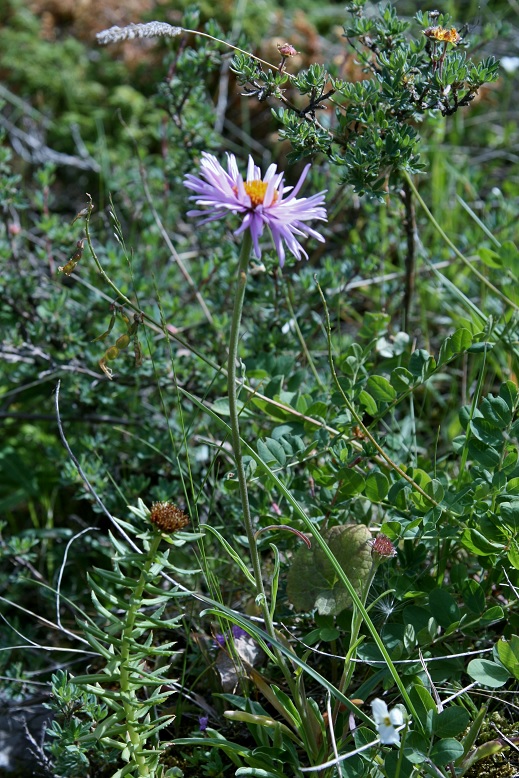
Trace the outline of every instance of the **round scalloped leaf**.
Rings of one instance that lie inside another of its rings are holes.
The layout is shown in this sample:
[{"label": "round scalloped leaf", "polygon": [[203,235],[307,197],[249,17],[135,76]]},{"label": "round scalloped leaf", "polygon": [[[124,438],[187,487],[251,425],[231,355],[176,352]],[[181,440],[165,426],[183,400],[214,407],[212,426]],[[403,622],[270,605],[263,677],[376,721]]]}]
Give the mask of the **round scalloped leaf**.
[{"label": "round scalloped leaf", "polygon": [[[300,548],[294,557],[288,576],[287,585],[287,593],[290,600],[297,610],[307,611],[316,607],[321,615],[336,615],[352,605],[350,596],[323,550],[314,544],[312,549]],[[322,534],[331,550],[359,594],[370,573],[372,562],[370,540],[371,534],[368,528],[363,525],[339,525]]]}]

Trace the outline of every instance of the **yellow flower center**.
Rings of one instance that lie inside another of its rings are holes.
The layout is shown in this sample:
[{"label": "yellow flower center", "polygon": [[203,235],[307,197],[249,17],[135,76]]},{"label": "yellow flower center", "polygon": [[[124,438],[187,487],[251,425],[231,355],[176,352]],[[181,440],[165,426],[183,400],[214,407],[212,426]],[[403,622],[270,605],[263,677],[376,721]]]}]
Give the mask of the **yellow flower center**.
[{"label": "yellow flower center", "polygon": [[[265,182],[258,180],[248,182],[244,182],[244,187],[251,200],[251,204],[254,208],[263,203],[268,185],[268,182]],[[274,191],[272,202],[276,202],[278,198],[278,193]]]}]

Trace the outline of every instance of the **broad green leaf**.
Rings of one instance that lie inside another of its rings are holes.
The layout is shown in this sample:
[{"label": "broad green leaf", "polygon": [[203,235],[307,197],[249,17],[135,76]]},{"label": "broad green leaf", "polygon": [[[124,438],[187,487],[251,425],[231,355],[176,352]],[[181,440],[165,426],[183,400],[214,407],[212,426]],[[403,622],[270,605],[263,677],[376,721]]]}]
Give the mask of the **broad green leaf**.
[{"label": "broad green leaf", "polygon": [[509,495],[515,495],[519,496],[519,477],[513,477],[507,482],[506,489],[506,493]]},{"label": "broad green leaf", "polygon": [[412,374],[412,375],[421,380],[425,380],[436,367],[436,363],[433,357],[425,350],[420,349],[412,352],[408,365],[408,369]]},{"label": "broad green leaf", "polygon": [[372,416],[376,416],[378,412],[378,407],[375,401],[371,395],[367,391],[363,390],[359,394],[359,401],[363,406],[368,414]]},{"label": "broad green leaf", "polygon": [[392,385],[385,377],[377,375],[368,377],[367,388],[376,401],[383,402],[392,402],[396,397],[396,392]]},{"label": "broad green leaf", "polygon": [[483,588],[474,580],[469,578],[465,583],[462,591],[465,604],[473,613],[480,614],[484,611],[486,602],[485,599],[485,594]]},{"label": "broad green leaf", "polygon": [[480,532],[473,528],[465,528],[461,536],[461,543],[465,548],[479,556],[486,556],[492,554],[498,553],[504,549],[504,545],[489,540]]},{"label": "broad green leaf", "polygon": [[508,560],[514,569],[519,570],[519,547],[516,541],[514,541],[513,544],[508,551],[507,556]]},{"label": "broad green leaf", "polygon": [[414,764],[420,764],[426,760],[429,749],[429,743],[427,739],[418,732],[413,730],[408,733],[405,740],[404,751],[405,756]]},{"label": "broad green leaf", "polygon": [[499,512],[504,524],[505,524],[515,533],[519,528],[519,500],[514,500],[512,501],[502,502],[499,507]]},{"label": "broad green leaf", "polygon": [[502,268],[503,264],[500,256],[498,252],[492,249],[486,247],[482,247],[478,250],[478,254],[482,262],[489,267],[494,268]]},{"label": "broad green leaf", "polygon": [[472,336],[468,329],[462,328],[455,332],[444,341],[440,349],[438,360],[438,366],[442,365],[454,356],[467,350],[472,345]]},{"label": "broad green leaf", "polygon": [[[337,575],[330,562],[318,545],[314,545],[311,549],[304,547],[299,548],[295,555],[287,577],[287,590],[288,598],[298,610],[306,611],[317,607],[320,614],[336,615],[351,605],[351,598],[343,584],[337,579]],[[324,535],[329,547],[348,576],[356,591],[360,592],[370,573],[372,561],[370,544],[371,532],[363,525],[339,525],[328,530]]]},{"label": "broad green leaf", "polygon": [[515,384],[511,381],[505,381],[501,386],[499,390],[499,397],[503,399],[507,403],[509,410],[514,411],[517,400],[518,390]]},{"label": "broad green leaf", "polygon": [[485,419],[499,429],[503,429],[512,421],[512,413],[505,399],[500,397],[488,396],[482,402],[480,406],[480,411]]},{"label": "broad green leaf", "polygon": [[429,719],[428,714],[436,711],[436,704],[428,690],[423,686],[416,684],[411,688],[409,695],[412,703],[423,727],[427,729],[427,723]]},{"label": "broad green leaf", "polygon": [[468,453],[470,458],[487,468],[494,469],[500,462],[500,453],[493,447],[484,443],[476,438],[471,438],[468,445]]},{"label": "broad green leaf", "polygon": [[410,778],[414,771],[413,764],[404,756],[402,759],[398,749],[393,749],[386,754],[384,764],[385,770],[385,774],[389,776],[394,776],[398,775],[399,778]]},{"label": "broad green leaf", "polygon": [[405,392],[414,382],[414,378],[411,372],[405,368],[398,366],[391,373],[390,380],[391,384],[397,392]]},{"label": "broad green leaf", "polygon": [[262,460],[267,463],[274,462],[282,467],[286,464],[286,454],[282,445],[277,441],[271,438],[268,438],[264,441],[260,439],[257,443],[257,451]]},{"label": "broad green leaf", "polygon": [[507,268],[518,278],[519,276],[519,251],[512,241],[506,241],[501,244],[499,251],[500,259],[503,265]]},{"label": "broad green leaf", "polygon": [[475,659],[468,663],[467,671],[471,678],[481,684],[493,688],[500,688],[510,679],[510,672],[505,668],[489,660],[483,659]]},{"label": "broad green leaf", "polygon": [[432,763],[436,766],[443,766],[455,761],[463,755],[464,751],[462,744],[458,741],[452,738],[447,738],[437,742],[433,747],[430,755]]},{"label": "broad green leaf", "polygon": [[362,475],[356,471],[350,468],[344,468],[339,471],[340,486],[338,492],[341,499],[349,498],[363,491],[364,485],[364,479]]},{"label": "broad green leaf", "polygon": [[500,660],[507,670],[513,675],[515,679],[519,680],[519,636],[513,634],[509,641],[502,638],[496,643],[496,649]]},{"label": "broad green leaf", "polygon": [[486,625],[500,621],[504,618],[504,614],[503,609],[499,606],[493,606],[485,611],[482,616],[480,622],[482,626],[486,626]]},{"label": "broad green leaf", "polygon": [[459,621],[460,617],[459,607],[451,595],[445,589],[437,588],[430,592],[429,597],[429,602],[432,614],[441,627],[447,628],[452,624]]},{"label": "broad green leaf", "polygon": [[454,705],[438,713],[433,714],[433,732],[437,737],[444,738],[449,738],[454,737],[462,732],[466,729],[470,718],[469,714],[465,709],[458,705]]},{"label": "broad green leaf", "polygon": [[481,441],[488,446],[499,446],[502,440],[502,430],[492,422],[483,418],[475,418],[470,421],[469,426],[471,431],[479,441]]},{"label": "broad green leaf", "polygon": [[389,487],[389,480],[383,473],[377,472],[372,472],[366,477],[364,492],[365,496],[372,502],[380,502],[384,500],[387,494]]}]

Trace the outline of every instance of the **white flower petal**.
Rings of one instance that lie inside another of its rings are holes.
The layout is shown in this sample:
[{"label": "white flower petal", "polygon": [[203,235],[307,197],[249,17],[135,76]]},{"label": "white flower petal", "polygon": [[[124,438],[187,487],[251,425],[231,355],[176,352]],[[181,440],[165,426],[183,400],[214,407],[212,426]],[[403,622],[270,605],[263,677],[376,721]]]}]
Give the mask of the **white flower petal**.
[{"label": "white flower petal", "polygon": [[377,698],[372,701],[371,705],[372,709],[373,717],[377,725],[381,723],[385,720],[389,718],[389,714],[387,705],[384,701],[379,698]]}]

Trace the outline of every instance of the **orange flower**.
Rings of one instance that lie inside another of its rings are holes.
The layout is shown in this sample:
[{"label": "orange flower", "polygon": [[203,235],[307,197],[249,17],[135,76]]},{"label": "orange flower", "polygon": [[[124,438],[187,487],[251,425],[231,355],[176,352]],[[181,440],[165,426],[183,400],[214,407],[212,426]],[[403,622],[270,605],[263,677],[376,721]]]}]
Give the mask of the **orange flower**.
[{"label": "orange flower", "polygon": [[461,41],[461,37],[454,27],[449,30],[440,26],[435,27],[430,27],[423,31],[426,36],[442,42],[448,42],[456,45]]}]

